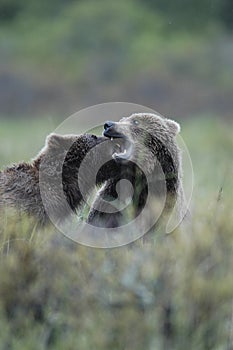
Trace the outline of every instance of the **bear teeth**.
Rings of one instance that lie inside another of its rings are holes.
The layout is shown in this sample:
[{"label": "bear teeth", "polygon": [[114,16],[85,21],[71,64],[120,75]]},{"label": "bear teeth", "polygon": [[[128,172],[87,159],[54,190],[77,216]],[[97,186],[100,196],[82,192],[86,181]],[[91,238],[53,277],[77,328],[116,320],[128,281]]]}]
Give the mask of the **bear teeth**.
[{"label": "bear teeth", "polygon": [[111,141],[113,141],[113,137],[111,137]]},{"label": "bear teeth", "polygon": [[125,149],[123,153],[124,154],[126,154],[127,150]]}]

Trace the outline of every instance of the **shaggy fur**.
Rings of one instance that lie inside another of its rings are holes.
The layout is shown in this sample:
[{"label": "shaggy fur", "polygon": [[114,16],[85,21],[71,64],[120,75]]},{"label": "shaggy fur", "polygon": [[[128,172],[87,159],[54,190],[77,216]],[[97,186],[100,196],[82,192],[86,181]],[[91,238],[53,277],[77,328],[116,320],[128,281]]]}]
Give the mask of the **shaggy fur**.
[{"label": "shaggy fur", "polygon": [[[148,183],[150,183],[150,191],[155,204],[163,196],[166,190],[166,199],[162,217],[170,213],[177,202],[177,215],[182,217],[183,213],[184,201],[182,182],[181,155],[175,139],[180,130],[179,124],[169,119],[166,119],[153,114],[147,114],[139,113],[122,119],[118,122],[106,122],[105,127],[104,135],[120,142],[118,153],[114,152],[112,158],[119,164],[121,169],[115,177],[109,178],[99,191],[89,214],[88,221],[91,225],[106,227],[117,227],[126,223],[126,209],[111,213],[112,202],[118,198],[117,185],[119,179],[127,179],[131,181],[134,192],[130,206],[133,211],[133,217],[137,217],[145,206],[148,194]],[[156,209],[152,205],[151,210],[151,216]],[[164,176],[164,178],[161,178],[161,169]]]},{"label": "shaggy fur", "polygon": [[[51,134],[47,138],[45,146],[36,158],[30,163],[22,163],[11,166],[0,172],[0,208],[12,208],[19,212],[24,213],[35,218],[40,225],[44,225],[48,223],[49,219],[44,206],[45,203],[48,209],[52,209],[53,217],[63,220],[71,211],[76,211],[82,203],[83,198],[79,188],[78,176],[78,172],[80,165],[88,152],[93,148],[92,161],[87,168],[89,172],[85,173],[85,179],[81,179],[80,181],[86,182],[85,188],[90,191],[89,175],[94,171],[95,163],[99,156],[98,150],[94,150],[95,146],[109,140],[104,137],[99,137],[87,134],[78,136],[74,135],[69,135],[63,136],[55,134]],[[113,171],[118,171],[115,162],[110,162],[103,168],[103,172],[98,173],[97,183],[102,183],[111,175]],[[47,182],[50,184],[42,202],[40,191],[40,186]],[[66,199],[66,203],[62,202],[60,197],[59,180],[59,176],[62,177],[63,192]],[[43,174],[43,178],[40,181],[40,170]],[[64,162],[62,167],[60,162]],[[107,178],[104,177],[107,173]]]}]

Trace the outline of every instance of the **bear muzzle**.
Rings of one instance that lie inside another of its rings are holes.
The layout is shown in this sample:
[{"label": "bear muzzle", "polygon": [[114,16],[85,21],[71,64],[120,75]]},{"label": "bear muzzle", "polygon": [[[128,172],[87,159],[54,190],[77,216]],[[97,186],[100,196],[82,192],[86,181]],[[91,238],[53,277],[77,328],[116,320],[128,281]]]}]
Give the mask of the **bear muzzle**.
[{"label": "bear muzzle", "polygon": [[117,122],[110,121],[106,121],[104,125],[104,129],[103,134],[104,136],[110,138],[113,144],[113,151],[112,158],[116,160],[116,161],[129,160],[131,156],[132,152],[132,145],[128,138],[121,131]]}]

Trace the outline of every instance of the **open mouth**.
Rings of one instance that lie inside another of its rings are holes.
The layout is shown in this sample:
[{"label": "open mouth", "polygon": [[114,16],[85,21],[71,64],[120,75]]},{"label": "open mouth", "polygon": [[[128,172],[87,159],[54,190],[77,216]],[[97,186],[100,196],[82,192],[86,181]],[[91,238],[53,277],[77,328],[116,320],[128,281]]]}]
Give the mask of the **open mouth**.
[{"label": "open mouth", "polygon": [[108,131],[105,131],[103,134],[111,140],[113,147],[112,146],[113,151],[112,158],[116,160],[127,160],[130,158],[132,151],[132,145],[128,138],[123,135],[124,134],[116,133],[112,133]]}]

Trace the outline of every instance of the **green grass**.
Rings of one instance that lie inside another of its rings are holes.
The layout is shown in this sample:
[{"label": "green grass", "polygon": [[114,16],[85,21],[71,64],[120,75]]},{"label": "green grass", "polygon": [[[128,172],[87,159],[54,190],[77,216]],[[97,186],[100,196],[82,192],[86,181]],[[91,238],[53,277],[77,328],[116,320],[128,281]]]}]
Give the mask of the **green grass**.
[{"label": "green grass", "polygon": [[[182,123],[182,135],[190,152],[194,167],[195,183],[193,201],[194,212],[192,223],[186,232],[177,231],[171,235],[158,239],[155,245],[143,245],[137,241],[131,248],[125,247],[108,250],[92,249],[78,245],[51,230],[32,233],[27,221],[21,223],[10,221],[7,226],[1,226],[0,234],[0,349],[25,350],[51,350],[134,349],[211,350],[231,349],[233,345],[232,330],[233,281],[232,276],[233,256],[232,251],[233,239],[232,200],[231,195],[232,181],[232,125],[225,125],[219,120],[205,117],[193,119]],[[57,126],[44,120],[12,122],[0,120],[0,163],[5,164],[33,157],[43,144],[46,134]],[[224,187],[219,197],[220,186]]]}]

